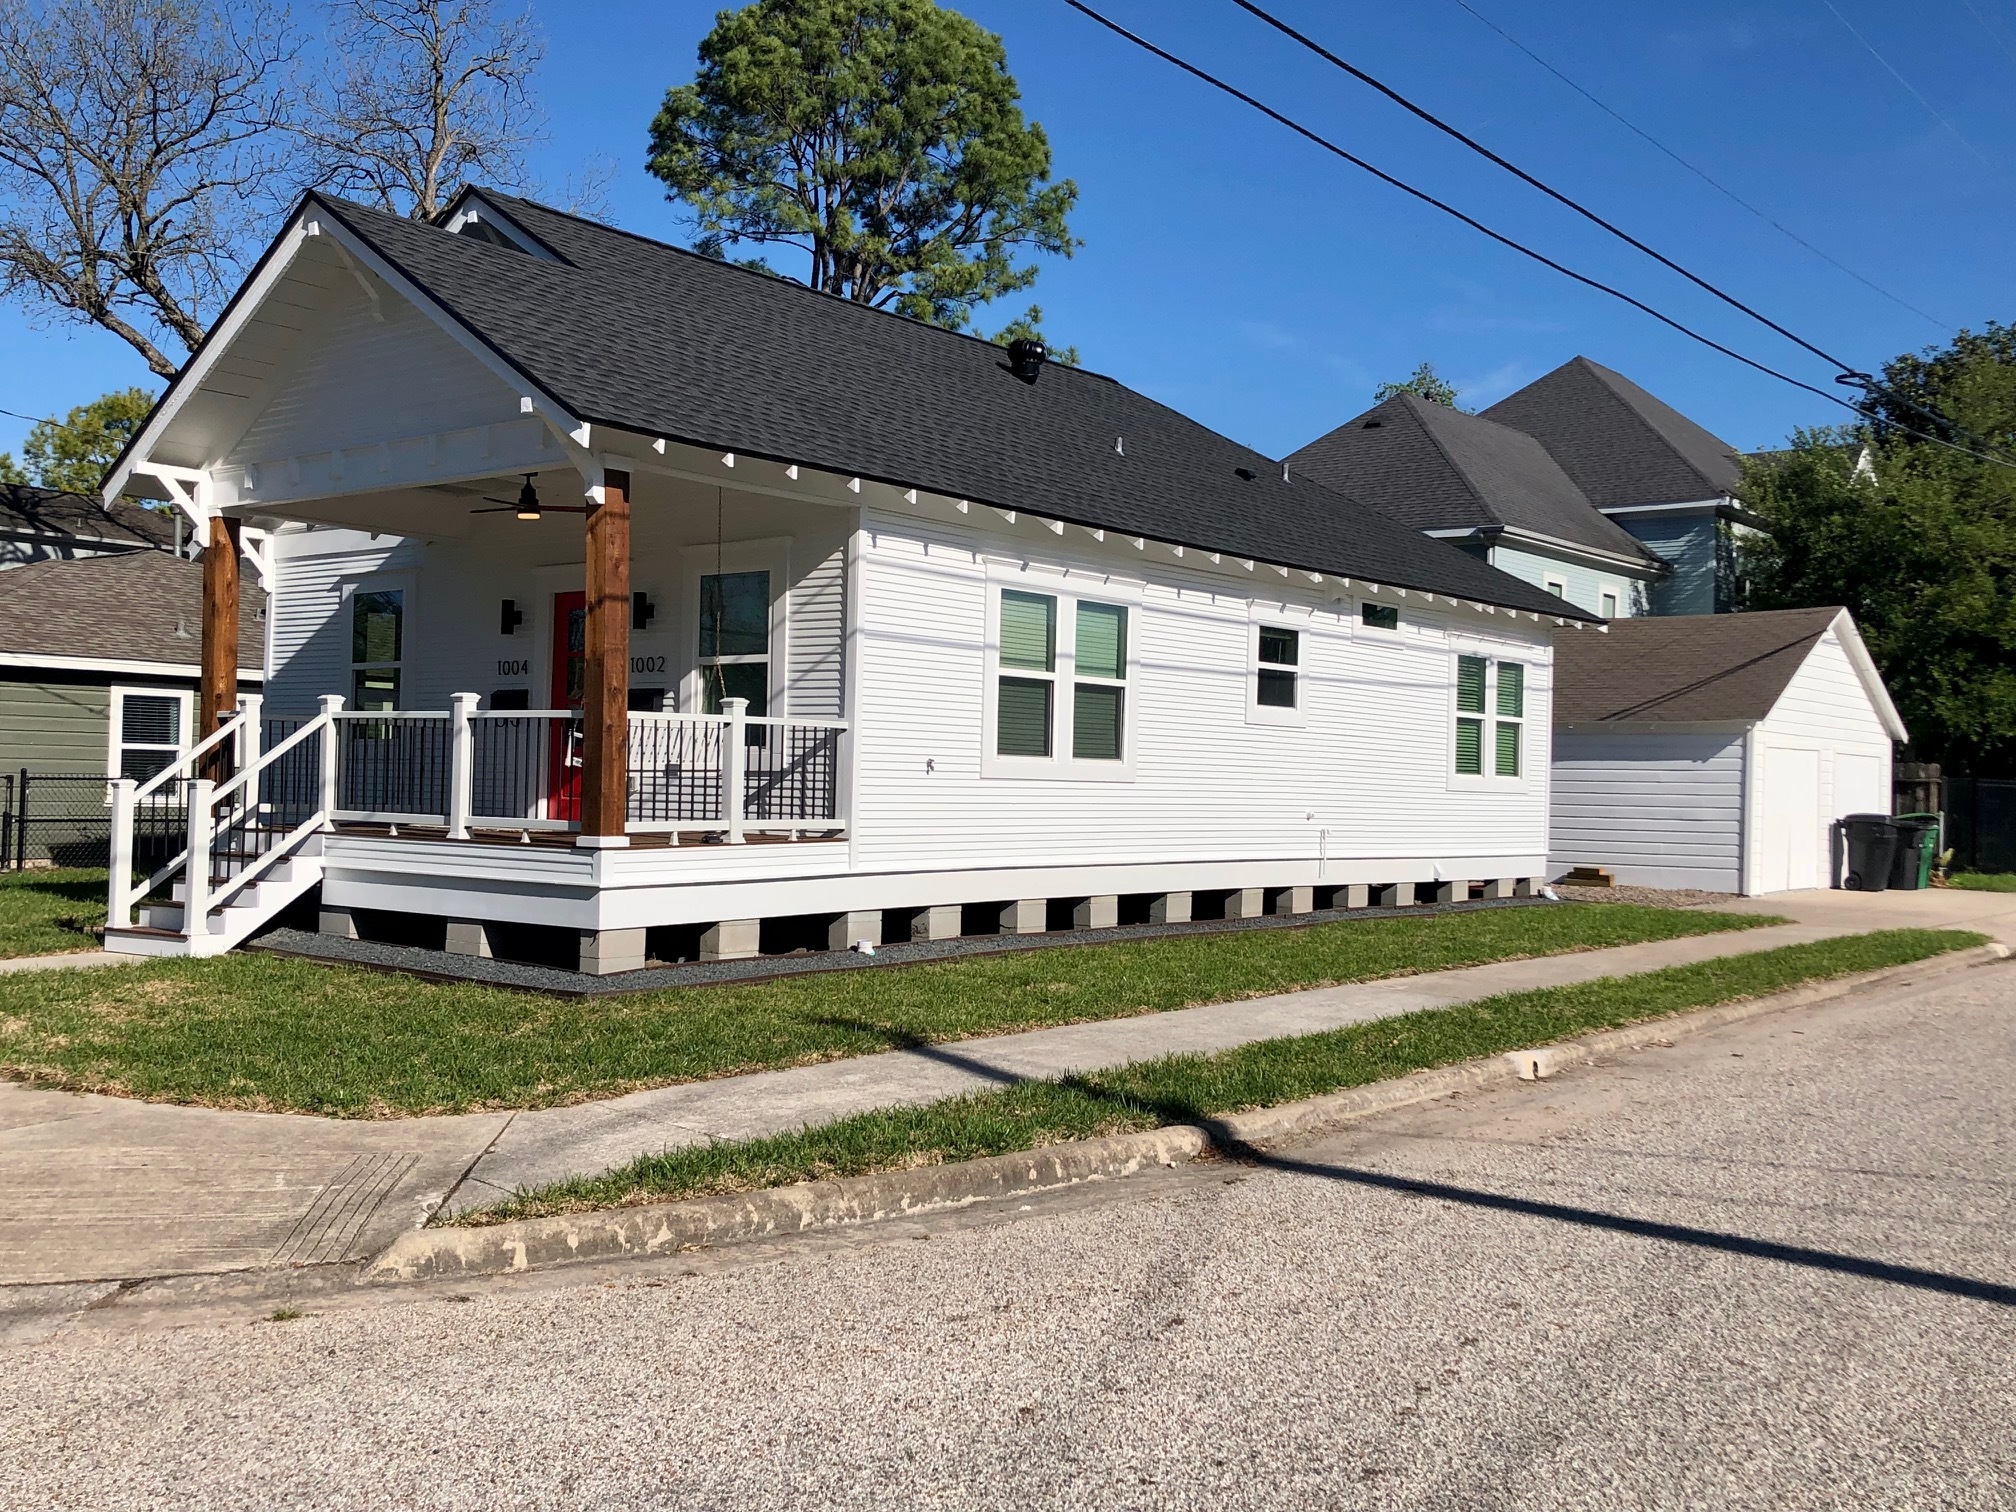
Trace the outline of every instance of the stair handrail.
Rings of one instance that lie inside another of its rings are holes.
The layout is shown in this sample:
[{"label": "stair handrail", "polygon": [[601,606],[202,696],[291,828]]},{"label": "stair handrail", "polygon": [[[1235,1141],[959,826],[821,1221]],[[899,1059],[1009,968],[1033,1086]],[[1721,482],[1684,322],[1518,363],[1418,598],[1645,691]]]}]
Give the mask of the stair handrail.
[{"label": "stair handrail", "polygon": [[[317,809],[262,857],[208,891],[204,916],[191,911],[184,913],[185,932],[200,928],[207,913],[222,908],[281,859],[287,856],[307,836],[328,828],[332,822],[329,809],[319,803]],[[257,776],[287,752],[317,732],[326,732],[326,738],[333,743],[342,699],[324,699],[320,712],[288,737],[263,752],[229,780],[216,786],[209,795],[213,814],[210,832],[214,834],[214,812],[229,796],[250,781],[255,799]]]},{"label": "stair handrail", "polygon": [[134,793],[135,799],[147,797],[172,778],[189,776],[194,764],[228,738],[235,739],[247,717],[247,711],[241,709],[219,723],[218,728],[187,752],[173,759],[152,777],[139,784]]}]

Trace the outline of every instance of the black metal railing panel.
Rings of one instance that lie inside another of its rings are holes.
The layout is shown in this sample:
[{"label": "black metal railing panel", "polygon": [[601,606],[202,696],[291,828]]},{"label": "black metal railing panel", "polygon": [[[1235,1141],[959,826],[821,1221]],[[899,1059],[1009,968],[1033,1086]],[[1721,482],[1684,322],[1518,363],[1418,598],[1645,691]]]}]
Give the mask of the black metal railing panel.
[{"label": "black metal railing panel", "polygon": [[764,823],[808,823],[836,821],[841,728],[780,721],[750,726],[763,731],[763,740],[745,745],[744,814],[746,821]]},{"label": "black metal railing panel", "polygon": [[728,725],[723,720],[668,718],[634,718],[630,721],[628,751],[629,772],[628,821],[638,825],[724,824],[724,755]]}]

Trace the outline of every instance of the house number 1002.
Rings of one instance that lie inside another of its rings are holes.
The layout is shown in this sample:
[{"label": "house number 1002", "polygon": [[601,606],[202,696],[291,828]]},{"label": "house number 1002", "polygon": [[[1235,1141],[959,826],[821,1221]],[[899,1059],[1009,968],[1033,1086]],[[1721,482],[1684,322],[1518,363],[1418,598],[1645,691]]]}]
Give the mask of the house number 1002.
[{"label": "house number 1002", "polygon": [[662,673],[667,669],[667,657],[661,656],[636,656],[631,659],[631,671],[637,674]]}]

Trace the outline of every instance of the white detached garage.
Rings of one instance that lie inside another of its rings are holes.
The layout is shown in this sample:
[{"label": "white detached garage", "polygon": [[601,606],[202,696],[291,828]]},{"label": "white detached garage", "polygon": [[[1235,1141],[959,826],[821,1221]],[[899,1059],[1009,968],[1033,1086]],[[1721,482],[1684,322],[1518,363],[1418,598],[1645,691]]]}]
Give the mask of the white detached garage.
[{"label": "white detached garage", "polygon": [[1556,646],[1550,861],[1555,874],[1577,866],[1603,867],[1621,883],[1756,893],[1833,885],[1830,825],[1843,814],[1890,811],[1892,743],[1908,737],[1848,611],[1823,608],[1710,616],[1645,617],[1614,621],[1607,635],[1563,636]]}]

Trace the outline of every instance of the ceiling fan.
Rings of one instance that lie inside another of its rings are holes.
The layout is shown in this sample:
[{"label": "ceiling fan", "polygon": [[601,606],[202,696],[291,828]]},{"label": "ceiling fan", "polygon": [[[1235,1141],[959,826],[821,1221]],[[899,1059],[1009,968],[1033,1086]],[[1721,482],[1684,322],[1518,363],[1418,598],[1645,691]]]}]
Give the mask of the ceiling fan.
[{"label": "ceiling fan", "polygon": [[478,514],[513,512],[519,520],[538,521],[546,513],[586,514],[588,506],[542,505],[533,480],[536,474],[524,474],[525,481],[515,502],[484,496],[486,501],[503,507],[491,509],[473,509],[469,513]]}]

